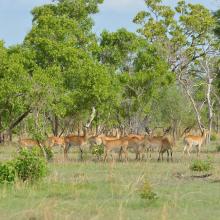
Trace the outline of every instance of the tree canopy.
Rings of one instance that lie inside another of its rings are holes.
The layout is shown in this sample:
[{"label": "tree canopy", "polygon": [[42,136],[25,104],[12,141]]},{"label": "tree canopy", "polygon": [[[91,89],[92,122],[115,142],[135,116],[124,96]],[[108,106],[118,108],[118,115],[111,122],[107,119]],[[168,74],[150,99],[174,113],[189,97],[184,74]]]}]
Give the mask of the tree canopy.
[{"label": "tree canopy", "polygon": [[213,13],[203,5],[187,3],[183,0],[178,1],[175,7],[164,5],[162,0],[145,0],[146,10],[138,12],[133,21],[137,24],[137,32],[130,32],[125,28],[121,28],[112,33],[105,29],[98,37],[93,30],[94,23],[92,16],[99,12],[99,6],[104,0],[57,0],[49,4],[36,7],[32,10],[33,17],[31,30],[26,36],[23,43],[7,48],[2,40],[0,43],[0,132],[12,134],[12,132],[19,134],[25,132],[33,134],[37,138],[42,138],[46,134],[60,135],[71,131],[80,130],[83,126],[96,127],[96,132],[107,129],[116,128],[129,132],[141,132],[148,126],[175,127],[177,133],[177,126],[189,126],[198,123],[199,127],[206,126],[212,127],[213,118],[219,116],[219,60],[218,56],[220,32],[219,11]]}]

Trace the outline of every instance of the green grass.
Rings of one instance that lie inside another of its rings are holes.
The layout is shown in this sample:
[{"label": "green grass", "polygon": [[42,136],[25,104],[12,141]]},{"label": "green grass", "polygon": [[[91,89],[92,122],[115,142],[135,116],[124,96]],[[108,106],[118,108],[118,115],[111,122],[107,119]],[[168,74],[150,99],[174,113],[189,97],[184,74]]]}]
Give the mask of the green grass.
[{"label": "green grass", "polygon": [[[220,201],[219,197],[220,191],[220,154],[215,152],[215,145],[207,148],[203,148],[201,159],[206,159],[209,154],[213,159],[214,169],[211,171],[212,175],[207,178],[199,178],[200,173],[193,172],[189,169],[192,159],[196,159],[196,155],[192,153],[191,159],[182,157],[182,148],[174,149],[174,162],[157,162],[157,153],[155,152],[152,159],[139,162],[131,160],[127,163],[116,162],[112,163],[95,162],[88,160],[81,162],[77,161],[77,155],[73,150],[70,154],[70,161],[66,162],[62,161],[62,155],[58,148],[56,151],[55,160],[49,164],[49,175],[40,182],[33,185],[28,185],[18,182],[13,186],[0,186],[0,219],[52,219],[103,219],[107,220],[118,219],[132,219],[136,220],[140,219],[177,220],[204,219],[215,220],[219,219],[220,213]],[[152,201],[141,199],[139,190],[145,180],[150,183],[158,198]],[[0,147],[0,160],[9,160],[15,151],[15,147],[6,147]],[[135,158],[132,153],[129,158]]]}]

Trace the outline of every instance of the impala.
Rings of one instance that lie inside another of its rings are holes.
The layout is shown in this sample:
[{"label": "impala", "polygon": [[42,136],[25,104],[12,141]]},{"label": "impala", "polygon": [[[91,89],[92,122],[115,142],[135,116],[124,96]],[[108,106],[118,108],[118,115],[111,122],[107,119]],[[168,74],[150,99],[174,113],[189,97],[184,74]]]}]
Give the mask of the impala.
[{"label": "impala", "polygon": [[57,145],[64,149],[65,151],[65,137],[60,137],[53,136],[49,137],[45,142],[45,145],[51,148],[56,145]]},{"label": "impala", "polygon": [[169,139],[168,137],[164,137],[162,140],[162,144],[159,150],[159,155],[158,160],[160,160],[162,156],[162,161],[163,159],[163,155],[166,151],[167,153],[167,159],[169,162],[169,153],[171,157],[171,161],[172,160],[173,148],[173,144]]},{"label": "impala", "polygon": [[147,150],[151,152],[154,149],[158,149],[159,155],[158,160],[160,160],[162,156],[162,161],[163,159],[163,155],[166,151],[167,153],[167,160],[169,160],[169,153],[172,161],[172,157],[173,149],[172,151],[173,143],[167,138],[169,137],[161,136],[155,136],[151,137],[149,136],[145,138],[145,146],[147,146]]},{"label": "impala", "polygon": [[93,136],[89,138],[88,137],[88,142],[90,145],[90,147],[94,145],[101,145],[102,144],[102,140],[101,137],[97,136]]},{"label": "impala", "polygon": [[103,134],[99,135],[96,137],[106,140],[117,140],[121,138],[118,136],[107,136]]},{"label": "impala", "polygon": [[89,142],[90,146],[97,145],[101,145],[103,143],[102,139],[107,140],[116,140],[120,139],[118,137],[110,136],[106,136],[104,134],[100,135],[92,136],[88,138],[88,144]]},{"label": "impala", "polygon": [[132,138],[136,138],[142,140],[146,137],[144,135],[130,134],[125,137]]},{"label": "impala", "polygon": [[[145,146],[145,136],[135,135],[127,135],[129,136],[122,138],[128,141],[128,146],[127,150],[128,149],[136,154],[136,160],[139,160],[144,158]],[[141,156],[142,154],[142,158]]]},{"label": "impala", "polygon": [[183,153],[186,154],[186,150],[189,157],[190,155],[190,151],[193,146],[195,146],[196,147],[197,157],[199,156],[201,148],[201,146],[205,140],[208,133],[204,128],[201,135],[202,136],[196,135],[187,135],[184,137],[184,141],[185,145]]},{"label": "impala", "polygon": [[30,148],[37,146],[40,146],[40,142],[38,141],[36,141],[32,139],[20,139],[19,142],[20,147],[23,148],[23,147]]},{"label": "impala", "polygon": [[86,133],[84,136],[69,135],[64,138],[65,142],[64,156],[67,158],[67,154],[71,146],[74,147],[78,147],[80,151],[80,157],[82,161],[83,157],[83,153],[84,149],[88,144],[88,140],[89,138]]},{"label": "impala", "polygon": [[121,160],[121,156],[123,152],[125,155],[125,159],[127,162],[128,158],[127,148],[128,146],[128,140],[121,138],[123,139],[107,140],[103,137],[102,138],[101,137],[102,141],[102,142],[104,146],[104,160],[105,162],[109,155],[109,153],[115,152],[119,154],[119,160]]}]

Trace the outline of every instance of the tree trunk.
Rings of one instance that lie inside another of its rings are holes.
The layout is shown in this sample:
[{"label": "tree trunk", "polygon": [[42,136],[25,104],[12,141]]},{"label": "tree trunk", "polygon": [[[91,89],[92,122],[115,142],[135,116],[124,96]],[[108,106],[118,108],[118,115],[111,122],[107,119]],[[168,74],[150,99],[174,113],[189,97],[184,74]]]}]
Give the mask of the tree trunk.
[{"label": "tree trunk", "polygon": [[28,116],[31,111],[29,108],[28,110],[21,115],[13,122],[11,124],[8,129],[8,131],[12,131],[13,129],[14,128],[25,118]]},{"label": "tree trunk", "polygon": [[2,126],[1,115],[0,117],[0,143],[1,143],[5,142],[3,140],[3,135],[2,128],[3,130]]},{"label": "tree trunk", "polygon": [[80,136],[80,122],[78,122],[77,127],[78,136]]},{"label": "tree trunk", "polygon": [[31,111],[31,109],[28,109],[28,110],[19,116],[16,120],[11,123],[6,131],[7,137],[8,135],[8,140],[11,141],[12,141],[12,133],[13,129],[27,117]]},{"label": "tree trunk", "polygon": [[13,137],[12,130],[8,130],[8,134],[9,142],[12,142]]},{"label": "tree trunk", "polygon": [[212,130],[213,114],[213,108],[211,100],[211,88],[213,79],[211,78],[210,77],[208,73],[208,85],[207,94],[208,110],[208,118],[209,126],[208,130],[209,128],[209,133],[207,139],[207,140],[209,144],[210,140]]},{"label": "tree trunk", "polygon": [[54,121],[54,136],[58,136],[59,134],[59,120],[57,116],[55,114]]},{"label": "tree trunk", "polygon": [[177,125],[177,120],[173,120],[172,133],[173,138],[174,142],[176,142],[177,136],[177,128],[178,130]]},{"label": "tree trunk", "polygon": [[186,93],[189,98],[191,103],[192,103],[194,111],[195,112],[198,125],[201,132],[202,134],[204,126],[202,124],[201,120],[201,116],[195,101],[193,98],[192,94],[190,92],[188,87],[185,83],[185,82],[180,79],[179,80],[179,81],[183,87]]},{"label": "tree trunk", "polygon": [[92,112],[85,126],[87,128],[89,128],[90,127],[92,122],[94,119],[96,115],[96,111],[95,107],[92,107]]}]

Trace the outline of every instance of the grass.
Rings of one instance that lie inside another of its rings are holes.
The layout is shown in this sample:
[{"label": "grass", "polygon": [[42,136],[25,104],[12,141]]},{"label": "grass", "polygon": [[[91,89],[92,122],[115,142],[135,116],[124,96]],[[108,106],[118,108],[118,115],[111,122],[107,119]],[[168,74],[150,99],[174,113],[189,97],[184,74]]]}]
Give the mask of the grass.
[{"label": "grass", "polygon": [[[13,186],[0,186],[0,219],[14,219],[18,220],[28,219],[32,220],[39,219],[75,219],[79,220],[90,219],[103,219],[107,220],[118,219],[129,219],[133,220],[144,219],[172,220],[205,219],[214,220],[219,219],[220,213],[220,202],[219,198],[220,188],[220,154],[216,152],[214,144],[203,149],[200,159],[206,159],[209,154],[213,159],[214,169],[211,176],[207,178],[194,178],[195,172],[190,171],[189,167],[192,160],[197,158],[192,152],[192,158],[182,157],[182,148],[174,149],[174,162],[157,162],[157,153],[154,153],[152,159],[139,162],[134,161],[130,159],[128,163],[114,162],[105,163],[88,160],[81,162],[76,160],[77,155],[73,150],[70,154],[70,161],[66,162],[62,161],[62,155],[58,149],[56,149],[55,160],[49,164],[50,174],[40,182],[33,185],[28,185],[18,182]],[[140,188],[147,178],[158,198],[152,201],[140,198]],[[11,155],[15,154],[16,147],[0,147],[0,157],[1,161],[10,159]],[[132,153],[129,158],[135,157]]]}]

